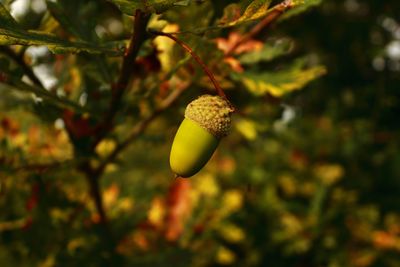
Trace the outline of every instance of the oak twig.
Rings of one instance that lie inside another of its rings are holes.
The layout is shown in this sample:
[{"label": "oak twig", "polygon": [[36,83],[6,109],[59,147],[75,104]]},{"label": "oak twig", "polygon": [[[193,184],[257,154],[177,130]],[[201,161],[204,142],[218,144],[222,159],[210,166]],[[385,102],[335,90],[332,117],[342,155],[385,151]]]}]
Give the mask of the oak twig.
[{"label": "oak twig", "polygon": [[[113,254],[115,246],[115,240],[112,232],[110,228],[108,219],[104,205],[103,198],[100,187],[100,177],[94,170],[89,161],[86,161],[79,166],[79,170],[85,175],[89,188],[90,198],[94,201],[95,208],[99,217],[99,225],[103,231],[100,235],[100,239],[102,237],[104,246],[108,248]],[[71,223],[83,208],[82,209],[78,207],[71,215],[69,223]]]},{"label": "oak twig", "polygon": [[[99,142],[112,130],[113,121],[115,116],[117,113],[122,97],[128,86],[132,71],[132,67],[139,52],[140,48],[146,39],[146,29],[149,18],[149,15],[144,13],[140,10],[136,10],[133,28],[133,33],[128,46],[124,55],[120,75],[116,83],[112,88],[112,95],[109,109],[103,121],[101,130],[97,135],[91,149],[94,149]],[[102,173],[95,170],[87,163],[81,166],[82,172],[86,175],[90,189],[92,198],[94,202],[102,224],[105,225],[108,232],[107,219],[100,188],[99,180]]]},{"label": "oak twig", "polygon": [[[112,87],[112,96],[109,109],[107,113],[104,121],[104,125],[106,126],[105,132],[109,131],[111,127],[112,129],[113,120],[116,114],[123,95],[127,88],[131,77],[133,67],[137,56],[142,45],[146,39],[146,29],[149,18],[149,15],[145,13],[140,10],[136,10],[132,37],[131,37],[128,48],[126,50],[123,59],[120,75],[116,83]],[[99,139],[101,140],[102,135]]]},{"label": "oak twig", "polygon": [[25,61],[23,57],[23,54],[19,55],[13,50],[10,47],[6,46],[0,46],[0,53],[3,53],[12,59],[12,60],[19,65],[24,72],[31,81],[36,85],[42,88],[44,88],[43,84],[33,71],[28,65]]},{"label": "oak twig", "polygon": [[187,51],[187,52],[191,54],[191,55],[202,68],[207,75],[210,79],[214,86],[219,96],[220,96],[225,99],[227,99],[227,98],[224,92],[215,78],[213,74],[206,65],[197,54],[193,51],[191,47],[176,37],[172,34],[153,30],[149,30],[151,34],[168,37],[174,41]]}]

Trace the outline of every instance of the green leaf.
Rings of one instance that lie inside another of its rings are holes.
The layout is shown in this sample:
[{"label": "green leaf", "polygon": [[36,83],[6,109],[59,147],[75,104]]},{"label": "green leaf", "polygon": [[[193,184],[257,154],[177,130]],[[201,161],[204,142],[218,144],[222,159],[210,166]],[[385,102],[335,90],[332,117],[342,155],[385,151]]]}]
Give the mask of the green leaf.
[{"label": "green leaf", "polygon": [[260,73],[254,72],[247,72],[240,74],[234,74],[234,79],[239,79],[247,89],[255,95],[260,96],[268,93],[276,97],[280,97],[293,91],[301,89],[307,85],[310,82],[325,74],[327,70],[322,66],[316,66],[304,69],[300,66],[291,69],[274,72],[264,72]]},{"label": "green leaf", "polygon": [[[88,23],[86,18],[86,23],[81,23],[83,16],[80,14],[78,14],[74,17],[72,13],[75,12],[76,14],[76,8],[83,9],[87,9],[87,3],[79,1],[75,1],[74,5],[72,5],[71,0],[59,0],[58,2],[46,1],[48,9],[53,17],[57,20],[60,25],[71,34],[83,41],[88,42],[96,43],[98,46],[99,39],[94,31],[95,23]],[[101,81],[105,83],[111,83],[112,79],[109,68],[105,59],[103,55],[84,55],[84,57],[87,57],[89,62],[93,63],[91,68],[89,65],[90,70],[88,73],[92,74]],[[88,67],[87,65],[82,67]]]},{"label": "green leaf", "polygon": [[258,51],[254,51],[244,54],[239,57],[240,62],[243,64],[249,64],[247,65],[255,64],[262,61],[267,62],[265,61],[270,61],[278,57],[289,53],[291,50],[293,46],[293,42],[288,39],[283,39],[276,42],[273,44],[268,44],[268,43],[263,46],[262,50]]},{"label": "green leaf", "polygon": [[77,53],[83,51],[90,53],[107,53],[113,55],[121,54],[119,50],[108,47],[98,46],[88,43],[79,41],[73,42],[61,39],[53,35],[44,32],[36,31],[28,31],[21,28],[2,4],[0,4],[0,45],[23,45],[27,46],[32,45],[42,45],[46,46],[54,53]]},{"label": "green leaf", "polygon": [[156,0],[108,0],[118,6],[119,9],[124,13],[128,15],[134,15],[135,11],[138,9],[148,13],[155,13],[159,14],[162,13],[168,9],[175,6],[186,6],[190,4],[191,0]]},{"label": "green leaf", "polygon": [[[248,4],[245,8],[242,14],[239,13],[243,10],[242,4],[230,4],[225,7],[222,18],[219,21],[217,25],[212,26],[186,30],[182,30],[181,32],[186,32],[196,34],[202,34],[208,31],[214,30],[218,30],[235,26],[238,26],[247,23],[256,21],[262,19],[272,12],[279,8],[283,8],[279,4],[270,8],[271,0],[255,0]],[[301,0],[294,0],[290,5],[295,6],[303,2]]]},{"label": "green leaf", "polygon": [[270,0],[255,0],[249,4],[243,14],[237,19],[229,23],[228,26],[232,26],[236,25],[240,23],[247,22],[259,19],[266,16],[272,9],[268,9],[272,1]]}]

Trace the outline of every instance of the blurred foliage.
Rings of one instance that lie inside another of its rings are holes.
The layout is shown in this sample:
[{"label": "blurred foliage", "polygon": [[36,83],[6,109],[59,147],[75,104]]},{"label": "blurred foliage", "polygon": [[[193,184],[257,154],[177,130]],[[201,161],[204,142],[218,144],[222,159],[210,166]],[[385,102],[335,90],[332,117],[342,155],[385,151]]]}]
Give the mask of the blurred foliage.
[{"label": "blurred foliage", "polygon": [[[400,267],[400,125],[398,117],[400,113],[400,1],[320,0],[292,1],[293,7],[271,25],[237,45],[264,17],[270,15],[282,1],[198,1],[60,0],[2,0],[0,6],[0,147],[0,266],[257,266]],[[168,165],[169,149],[187,103],[203,93],[215,94],[212,85],[196,63],[177,45],[167,38],[148,35],[129,71],[132,78],[116,112],[112,129],[97,127],[108,114],[115,84],[121,70],[122,52],[130,37],[136,7],[150,14],[149,28],[169,32],[184,31],[177,36],[189,44],[208,65],[237,109],[231,134],[223,140],[210,162],[200,173],[189,179],[174,179]],[[103,222],[96,204],[90,177],[99,174],[87,172],[103,166],[99,178],[101,199],[109,221]],[[169,109],[158,109],[178,90],[184,91]],[[109,162],[110,157],[125,141],[130,145]]]}]

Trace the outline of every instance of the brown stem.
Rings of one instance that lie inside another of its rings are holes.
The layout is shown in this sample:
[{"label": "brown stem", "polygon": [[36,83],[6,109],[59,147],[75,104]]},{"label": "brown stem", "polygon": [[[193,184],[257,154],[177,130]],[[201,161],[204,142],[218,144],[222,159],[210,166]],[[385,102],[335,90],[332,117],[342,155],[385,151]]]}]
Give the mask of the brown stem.
[{"label": "brown stem", "polygon": [[[99,224],[102,229],[102,233],[100,236],[103,240],[104,246],[112,253],[114,253],[115,244],[115,240],[110,229],[104,205],[103,197],[101,193],[100,182],[100,177],[97,172],[93,169],[88,161],[80,165],[80,171],[85,174],[89,187],[90,196],[94,203],[97,212],[99,216]],[[79,213],[82,209],[78,208],[75,213]],[[69,218],[72,220],[75,218],[71,217]],[[78,214],[74,214],[71,216],[75,216]]]},{"label": "brown stem", "polygon": [[153,34],[167,37],[173,40],[174,41],[187,51],[197,62],[202,68],[213,84],[219,96],[220,96],[225,99],[227,99],[227,98],[224,92],[215,78],[213,74],[207,66],[201,59],[191,48],[191,47],[170,33],[161,32],[153,30],[149,31]]},{"label": "brown stem", "polygon": [[89,182],[90,190],[92,198],[94,201],[95,206],[100,218],[100,223],[106,225],[108,224],[108,220],[107,217],[103,203],[99,181],[99,177],[96,176],[98,175],[90,175],[92,176],[87,176],[88,182]]},{"label": "brown stem", "polygon": [[225,56],[227,57],[232,56],[232,55],[239,46],[244,43],[251,39],[257,35],[264,29],[275,21],[287,10],[293,7],[293,3],[292,0],[286,0],[281,3],[273,7],[273,10],[262,20],[257,24],[246,34],[241,38],[226,52]]},{"label": "brown stem", "polygon": [[[127,47],[123,60],[120,75],[116,83],[112,88],[112,95],[109,109],[103,122],[102,123],[101,131],[97,134],[94,144],[91,148],[94,149],[97,144],[102,140],[107,133],[111,131],[114,118],[118,110],[123,94],[128,86],[135,60],[139,52],[140,48],[146,39],[146,29],[149,18],[149,15],[144,13],[140,10],[136,10],[132,36],[130,40],[128,48]],[[90,194],[100,218],[100,223],[103,225],[110,240],[112,240],[111,235],[111,231],[109,230],[107,217],[103,202],[99,181],[102,173],[96,169],[96,170],[91,167],[89,162],[85,162],[80,166],[80,170],[86,175],[87,181],[90,188]]]},{"label": "brown stem", "polygon": [[118,110],[123,94],[126,90],[128,86],[135,60],[139,52],[140,48],[146,39],[146,29],[148,21],[150,16],[140,10],[136,10],[132,36],[130,40],[129,45],[125,52],[123,59],[120,75],[116,83],[112,87],[112,95],[110,103],[110,106],[103,123],[104,129],[99,135],[95,143],[95,146],[103,138],[105,134],[111,130],[114,118]]},{"label": "brown stem", "polygon": [[90,188],[90,195],[94,202],[99,218],[100,227],[102,227],[102,231],[101,238],[103,239],[103,243],[104,247],[108,249],[112,253],[114,253],[115,246],[116,244],[115,239],[111,230],[109,224],[104,205],[103,197],[101,193],[100,183],[99,185],[100,177],[92,170],[86,173],[86,177]]},{"label": "brown stem", "polygon": [[129,80],[131,75],[132,67],[134,66],[135,60],[137,56],[141,46],[146,39],[146,29],[149,18],[149,15],[144,13],[140,10],[136,10],[135,16],[134,27],[134,31],[127,49],[125,52],[122,65],[121,72],[116,85],[115,89],[114,101],[120,99],[121,95],[128,85]]},{"label": "brown stem", "polygon": [[18,64],[30,80],[36,85],[42,88],[44,88],[43,84],[42,83],[35,74],[29,65],[25,62],[23,58],[23,54],[19,55],[13,50],[10,47],[6,46],[0,46],[0,53],[2,53],[6,55],[11,58],[14,62]]},{"label": "brown stem", "polygon": [[105,210],[103,203],[99,181],[99,177],[100,178],[91,166],[89,161],[86,161],[79,166],[79,170],[84,174],[85,174],[88,184],[90,188],[90,195],[95,205],[97,211],[99,215],[101,224],[107,227],[108,222]]}]

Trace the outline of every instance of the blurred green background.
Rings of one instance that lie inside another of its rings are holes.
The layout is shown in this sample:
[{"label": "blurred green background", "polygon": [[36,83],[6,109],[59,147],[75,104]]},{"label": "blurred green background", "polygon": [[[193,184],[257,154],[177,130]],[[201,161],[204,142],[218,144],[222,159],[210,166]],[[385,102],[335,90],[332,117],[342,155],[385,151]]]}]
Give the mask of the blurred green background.
[{"label": "blurred green background", "polygon": [[[212,87],[197,65],[181,49],[165,38],[149,39],[142,48],[133,71],[136,75],[121,103],[114,132],[108,133],[90,152],[92,128],[98,118],[92,115],[69,112],[65,107],[52,103],[52,99],[13,89],[7,83],[12,77],[27,82],[23,67],[11,55],[20,55],[34,71],[46,89],[101,114],[108,106],[111,82],[119,73],[120,57],[86,52],[76,54],[50,53],[45,44],[28,48],[17,45],[1,47],[0,126],[0,266],[204,266],[393,267],[400,265],[400,1],[327,0],[315,1],[309,0],[281,16],[279,20],[243,44],[242,52],[237,52],[227,61],[222,47],[250,30],[258,20],[233,27],[178,35],[189,43],[213,71],[238,111],[234,116],[231,134],[223,139],[215,155],[200,173],[189,179],[174,179],[168,165],[169,149],[187,103],[202,93],[212,93]],[[40,0],[1,1],[23,29],[34,29],[49,32],[71,41],[80,40],[93,44],[126,44],[133,20],[112,4],[124,1],[57,1],[51,3]],[[206,1],[182,1],[184,6],[172,8],[158,16],[152,15],[149,26],[167,31],[199,29],[220,23],[256,1]],[[101,222],[82,169],[82,162],[98,167],[139,122],[151,115],[165,96],[177,88],[186,88],[176,103],[151,122],[148,126],[116,160],[108,164],[100,177],[101,194],[108,219],[107,226]],[[0,31],[10,25],[1,20]],[[1,31],[1,44],[8,44]]]}]

